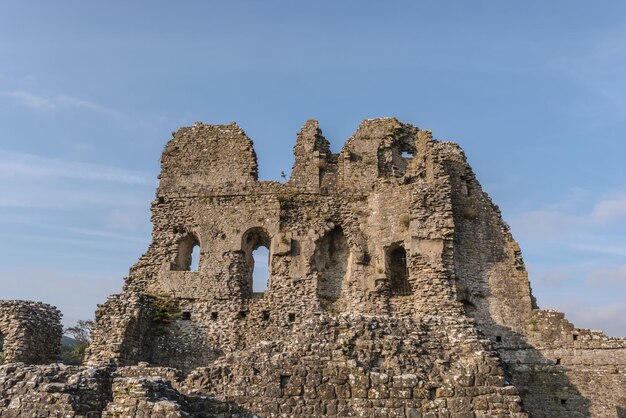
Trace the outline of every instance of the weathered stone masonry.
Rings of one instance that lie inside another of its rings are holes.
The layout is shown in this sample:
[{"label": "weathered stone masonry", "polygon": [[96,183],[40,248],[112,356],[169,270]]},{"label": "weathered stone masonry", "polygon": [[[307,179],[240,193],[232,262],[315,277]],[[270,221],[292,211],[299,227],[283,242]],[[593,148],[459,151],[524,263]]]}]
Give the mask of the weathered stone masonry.
[{"label": "weathered stone masonry", "polygon": [[0,301],[0,352],[3,352],[5,363],[22,362],[32,364],[46,364],[56,360],[60,348],[62,331],[60,310],[52,306],[38,302],[11,300]]},{"label": "weathered stone masonry", "polygon": [[[333,154],[316,121],[308,121],[296,138],[294,167],[288,182],[260,181],[252,142],[238,125],[196,125],[177,131],[163,152],[159,187],[152,205],[153,239],[149,249],[131,269],[122,293],[110,297],[96,312],[97,323],[88,355],[89,369],[64,369],[51,387],[45,380],[18,388],[6,384],[23,368],[0,369],[0,397],[12,392],[24,411],[52,410],[44,399],[55,398],[54,411],[72,411],[78,417],[90,411],[98,416],[256,416],[541,417],[617,416],[626,410],[626,340],[576,328],[556,312],[540,310],[533,298],[520,250],[498,210],[479,185],[461,149],[456,144],[433,140],[431,133],[389,118],[365,120],[339,153]],[[262,245],[269,249],[270,280],[266,292],[253,292],[253,251]],[[198,270],[191,270],[193,247],[200,247]],[[41,396],[44,385],[56,395]],[[10,412],[0,416],[27,416]]]}]

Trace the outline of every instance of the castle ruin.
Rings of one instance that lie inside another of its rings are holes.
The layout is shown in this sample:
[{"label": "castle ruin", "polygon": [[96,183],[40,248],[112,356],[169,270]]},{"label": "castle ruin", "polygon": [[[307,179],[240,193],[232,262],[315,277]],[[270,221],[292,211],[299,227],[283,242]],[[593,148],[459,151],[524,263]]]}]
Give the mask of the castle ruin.
[{"label": "castle ruin", "polygon": [[4,363],[22,362],[32,364],[46,364],[55,361],[58,357],[62,334],[61,317],[60,311],[53,306],[37,302],[13,300],[9,301],[0,301],[0,351]]},{"label": "castle ruin", "polygon": [[[298,135],[294,149],[295,162],[288,182],[259,181],[257,161],[252,142],[238,125],[196,125],[176,131],[162,154],[159,186],[152,206],[153,242],[127,276],[122,294],[110,296],[96,311],[96,325],[86,359],[87,367],[0,366],[0,417],[16,417],[53,409],[80,416],[207,416],[498,417],[613,417],[626,415],[626,340],[575,327],[558,312],[539,309],[532,294],[521,252],[497,208],[482,189],[458,144],[434,140],[431,133],[390,118],[365,120],[338,154],[333,154],[316,121],[308,121]],[[254,282],[255,249],[268,248],[269,283],[262,293]],[[7,381],[27,368],[32,375],[57,376],[10,392]],[[71,394],[74,400],[49,404],[44,394]],[[18,397],[22,415],[10,408]]]}]

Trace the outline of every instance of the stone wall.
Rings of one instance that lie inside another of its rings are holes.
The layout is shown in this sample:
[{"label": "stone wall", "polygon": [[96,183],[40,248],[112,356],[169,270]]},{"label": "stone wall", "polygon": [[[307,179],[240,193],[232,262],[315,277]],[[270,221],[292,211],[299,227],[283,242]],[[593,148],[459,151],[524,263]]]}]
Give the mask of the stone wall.
[{"label": "stone wall", "polygon": [[0,350],[4,357],[4,363],[23,362],[29,364],[41,364],[53,362],[58,357],[63,329],[60,322],[61,314],[59,310],[53,306],[37,302],[10,300],[8,301],[0,301],[0,339],[2,339],[2,346]]},{"label": "stone wall", "polygon": [[[146,360],[188,369],[209,363],[213,356],[204,357],[203,352],[224,352],[267,329],[277,336],[287,334],[292,324],[323,313],[358,312],[372,314],[431,314],[451,303],[450,295],[454,292],[451,280],[453,227],[449,185],[430,134],[391,119],[367,120],[339,155],[332,155],[316,123],[309,120],[297,138],[294,171],[288,183],[254,181],[252,174],[244,184],[234,185],[231,179],[240,179],[242,172],[254,172],[254,153],[242,131],[234,125],[218,127],[199,124],[176,133],[163,154],[161,182],[152,206],[154,230],[151,247],[130,272],[123,295],[111,299],[98,311],[104,327],[97,327],[89,358],[93,364],[111,359],[121,365]],[[164,294],[175,298],[186,319],[170,325],[164,335],[154,336],[149,329],[160,328],[157,324],[147,325],[140,336],[135,336],[136,322],[149,316],[150,307],[144,307],[130,316],[121,314],[134,298]],[[262,295],[251,294],[251,250],[261,245],[269,247],[271,277],[268,290]],[[389,252],[399,246],[407,252],[407,281],[411,292],[398,296],[391,287]],[[180,260],[187,260],[193,244],[200,245],[199,271],[186,271]],[[231,170],[214,162],[217,155],[227,162],[236,147],[246,165],[235,164]],[[137,346],[136,341],[155,341],[165,355],[152,349],[155,345]],[[414,152],[414,158],[401,157],[402,150]],[[342,246],[341,261],[335,260],[338,246]],[[215,164],[221,169],[218,177],[212,170]],[[196,353],[197,362],[185,347]],[[379,168],[379,153],[385,161]],[[192,166],[203,167],[192,173]]]},{"label": "stone wall", "polygon": [[513,238],[508,226],[503,221],[499,210],[482,190],[462,152],[455,144],[441,143],[452,182],[452,193],[455,223],[455,246],[454,250],[457,297],[463,304],[466,314],[474,319],[478,332],[492,340],[507,368],[511,381],[519,388],[527,411],[537,417],[616,416],[617,411],[626,411],[626,340],[622,338],[610,338],[601,333],[577,328],[565,319],[562,313],[539,309],[532,294],[520,247]]},{"label": "stone wall", "polygon": [[[103,378],[86,386],[96,394],[87,404],[94,416],[349,416],[448,417],[535,416],[539,417],[612,416],[623,414],[626,379],[625,340],[573,327],[561,314],[540,309],[533,298],[521,251],[495,205],[483,190],[457,144],[434,140],[431,133],[389,118],[365,120],[337,154],[333,154],[316,121],[308,121],[296,138],[292,176],[284,183],[257,180],[257,162],[251,141],[237,125],[197,125],[177,131],[163,152],[159,189],[152,204],[153,242],[128,274],[122,293],[109,297],[96,311],[96,324],[85,367],[71,372],[99,371]],[[31,409],[48,401],[45,386],[33,384],[0,393],[10,405],[17,394]],[[266,292],[253,292],[254,250],[267,246],[270,277]],[[74,378],[67,376],[61,399],[78,416],[85,412],[73,403]],[[0,374],[0,383],[15,380],[22,367]],[[192,270],[193,247],[200,247],[198,268]]]}]

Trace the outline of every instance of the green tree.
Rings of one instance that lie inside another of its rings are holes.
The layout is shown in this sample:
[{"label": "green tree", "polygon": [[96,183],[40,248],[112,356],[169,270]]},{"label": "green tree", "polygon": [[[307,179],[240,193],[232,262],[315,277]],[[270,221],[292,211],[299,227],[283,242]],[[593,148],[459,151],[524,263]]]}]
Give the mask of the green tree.
[{"label": "green tree", "polygon": [[90,320],[80,320],[73,326],[65,328],[65,333],[73,338],[75,342],[73,345],[64,345],[61,349],[61,361],[67,364],[77,365],[82,364],[87,346],[88,347],[91,340],[91,334],[94,323]]}]

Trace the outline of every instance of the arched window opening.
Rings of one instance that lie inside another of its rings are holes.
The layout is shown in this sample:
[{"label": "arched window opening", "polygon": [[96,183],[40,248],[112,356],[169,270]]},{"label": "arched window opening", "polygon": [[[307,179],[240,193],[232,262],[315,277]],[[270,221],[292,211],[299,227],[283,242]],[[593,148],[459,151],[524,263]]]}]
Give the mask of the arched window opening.
[{"label": "arched window opening", "polygon": [[348,270],[349,246],[346,238],[341,228],[337,226],[319,241],[315,254],[315,262],[318,272],[320,272],[320,279],[318,287],[318,293],[323,302],[331,304],[340,299],[343,282]]},{"label": "arched window opening", "polygon": [[253,270],[252,275],[253,289],[253,293],[261,293],[266,291],[268,287],[269,277],[269,250],[266,246],[261,245],[257,249],[253,251]]},{"label": "arched window opening", "polygon": [[194,245],[191,255],[191,261],[189,270],[192,271],[198,271],[199,269],[200,250],[200,246],[198,245]]},{"label": "arched window opening", "polygon": [[387,257],[388,269],[390,281],[391,296],[403,296],[410,295],[411,293],[410,285],[408,279],[408,271],[406,250],[401,246],[396,246],[390,250]]},{"label": "arched window opening", "polygon": [[178,251],[176,259],[172,266],[171,270],[182,271],[199,271],[200,249],[200,245],[198,240],[194,235],[190,234],[180,240],[178,246]]},{"label": "arched window opening", "polygon": [[248,291],[252,294],[261,294],[268,289],[270,274],[270,247],[271,239],[268,233],[262,228],[252,228],[245,233],[242,238],[242,249],[245,254],[245,258],[247,266],[247,272],[248,278],[247,282]]},{"label": "arched window opening", "polygon": [[403,150],[401,154],[401,157],[407,159],[412,159],[413,157],[413,153],[411,151],[407,150]]}]

